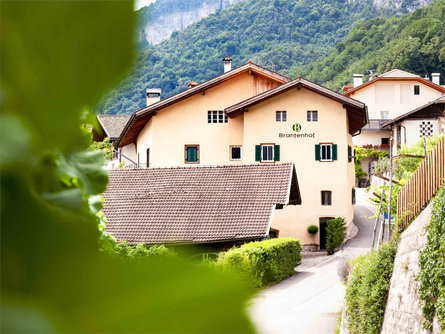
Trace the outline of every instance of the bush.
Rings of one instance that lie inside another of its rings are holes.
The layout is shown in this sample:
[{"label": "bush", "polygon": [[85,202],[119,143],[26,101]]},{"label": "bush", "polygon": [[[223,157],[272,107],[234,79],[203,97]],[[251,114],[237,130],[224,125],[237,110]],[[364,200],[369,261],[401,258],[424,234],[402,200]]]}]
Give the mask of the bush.
[{"label": "bush", "polygon": [[445,185],[441,186],[433,202],[433,207],[431,221],[427,228],[428,233],[426,246],[421,252],[419,258],[420,272],[418,278],[420,284],[419,289],[420,303],[423,315],[426,320],[423,324],[424,328],[431,329],[433,317],[436,315],[441,331],[445,332],[445,237]]},{"label": "bush", "polygon": [[139,262],[144,262],[144,261],[160,259],[167,257],[175,256],[176,253],[163,245],[156,245],[149,247],[147,247],[142,244],[137,244],[136,246],[132,246],[128,245],[126,241],[119,243],[116,247],[116,251],[117,255],[132,261]]},{"label": "bush", "polygon": [[217,266],[224,269],[232,269],[240,275],[246,280],[248,285],[260,287],[279,282],[293,274],[295,267],[301,263],[301,244],[297,239],[285,238],[273,239],[245,244],[238,248],[233,248],[226,252],[220,254],[217,261]]},{"label": "bush", "polygon": [[349,276],[346,291],[345,301],[346,303],[346,325],[351,334],[376,333],[380,332],[387,300],[397,247],[397,240],[394,239],[371,252],[358,258],[353,261],[353,269]]},{"label": "bush", "polygon": [[328,254],[333,254],[336,248],[342,244],[345,238],[345,234],[346,228],[345,223],[345,219],[341,217],[336,218],[327,221],[326,232],[327,232],[326,241],[326,247]]}]

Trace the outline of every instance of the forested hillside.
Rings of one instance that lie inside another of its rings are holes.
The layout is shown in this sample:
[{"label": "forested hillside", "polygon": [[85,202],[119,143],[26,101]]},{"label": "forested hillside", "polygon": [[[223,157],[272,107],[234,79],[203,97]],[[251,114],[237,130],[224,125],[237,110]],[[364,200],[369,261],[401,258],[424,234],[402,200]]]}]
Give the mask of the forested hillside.
[{"label": "forested hillside", "polygon": [[95,112],[113,114],[130,113],[144,106],[145,102],[144,94],[145,88],[154,87],[162,88],[162,97],[165,98],[185,89],[188,82],[193,81],[202,82],[223,72],[221,60],[225,55],[230,55],[234,60],[234,66],[238,66],[250,60],[284,74],[292,77],[301,72],[310,63],[323,56],[328,56],[336,44],[344,39],[353,25],[359,21],[365,21],[377,16],[393,16],[419,4],[416,0],[397,0],[399,6],[376,7],[371,0],[360,1],[336,0],[248,0],[217,12],[181,31],[173,33],[171,38],[156,46],[140,49],[133,69],[119,85],[105,96]]},{"label": "forested hillside", "polygon": [[443,85],[445,72],[445,0],[438,0],[426,7],[418,9],[413,13],[397,18],[386,19],[382,18],[375,18],[364,23],[360,23],[353,28],[346,39],[338,44],[329,56],[311,64],[302,72],[302,76],[335,90],[340,90],[343,85],[352,83],[352,73],[369,74],[370,69],[377,74],[381,74],[391,69],[396,68],[424,76],[429,75],[433,72],[440,72]]}]

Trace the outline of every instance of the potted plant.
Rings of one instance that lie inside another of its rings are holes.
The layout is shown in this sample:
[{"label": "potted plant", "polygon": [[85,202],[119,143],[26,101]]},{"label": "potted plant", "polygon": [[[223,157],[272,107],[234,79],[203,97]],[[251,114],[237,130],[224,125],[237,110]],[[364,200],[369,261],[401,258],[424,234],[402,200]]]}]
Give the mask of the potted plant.
[{"label": "potted plant", "polygon": [[313,241],[314,242],[310,245],[309,246],[309,251],[317,251],[318,249],[318,244],[316,244],[314,238],[315,240],[315,235],[317,234],[319,230],[318,226],[314,225],[309,225],[307,229],[307,232],[312,235]]}]

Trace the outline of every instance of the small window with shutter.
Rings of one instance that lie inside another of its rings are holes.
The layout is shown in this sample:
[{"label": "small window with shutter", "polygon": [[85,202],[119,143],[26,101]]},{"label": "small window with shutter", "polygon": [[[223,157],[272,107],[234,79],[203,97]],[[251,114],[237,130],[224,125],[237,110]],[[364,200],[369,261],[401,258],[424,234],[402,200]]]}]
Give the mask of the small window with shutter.
[{"label": "small window with shutter", "polygon": [[199,145],[185,145],[185,153],[184,151],[185,159],[185,163],[195,163],[195,164],[199,163]]},{"label": "small window with shutter", "polygon": [[330,191],[321,191],[321,204],[325,206],[329,206],[332,205],[332,192]]},{"label": "small window with shutter", "polygon": [[315,147],[315,158],[317,161],[326,162],[333,161],[337,160],[337,146],[336,144],[328,143],[322,143],[320,144],[316,144]]},{"label": "small window with shutter", "polygon": [[271,162],[280,161],[280,147],[279,145],[271,144],[259,144],[261,145],[256,145],[255,150],[255,159],[256,161],[265,162]]}]

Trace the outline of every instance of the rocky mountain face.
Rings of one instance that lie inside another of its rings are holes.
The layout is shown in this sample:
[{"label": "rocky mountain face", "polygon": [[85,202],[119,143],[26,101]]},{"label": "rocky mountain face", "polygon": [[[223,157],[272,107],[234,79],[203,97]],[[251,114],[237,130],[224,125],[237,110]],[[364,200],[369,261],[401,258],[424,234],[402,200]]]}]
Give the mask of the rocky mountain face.
[{"label": "rocky mountain face", "polygon": [[213,13],[217,10],[226,8],[243,0],[189,0],[185,1],[181,0],[156,0],[158,1],[140,11],[140,19],[139,40],[146,40],[149,45],[156,45],[170,37],[175,32],[183,29],[195,22]]}]

